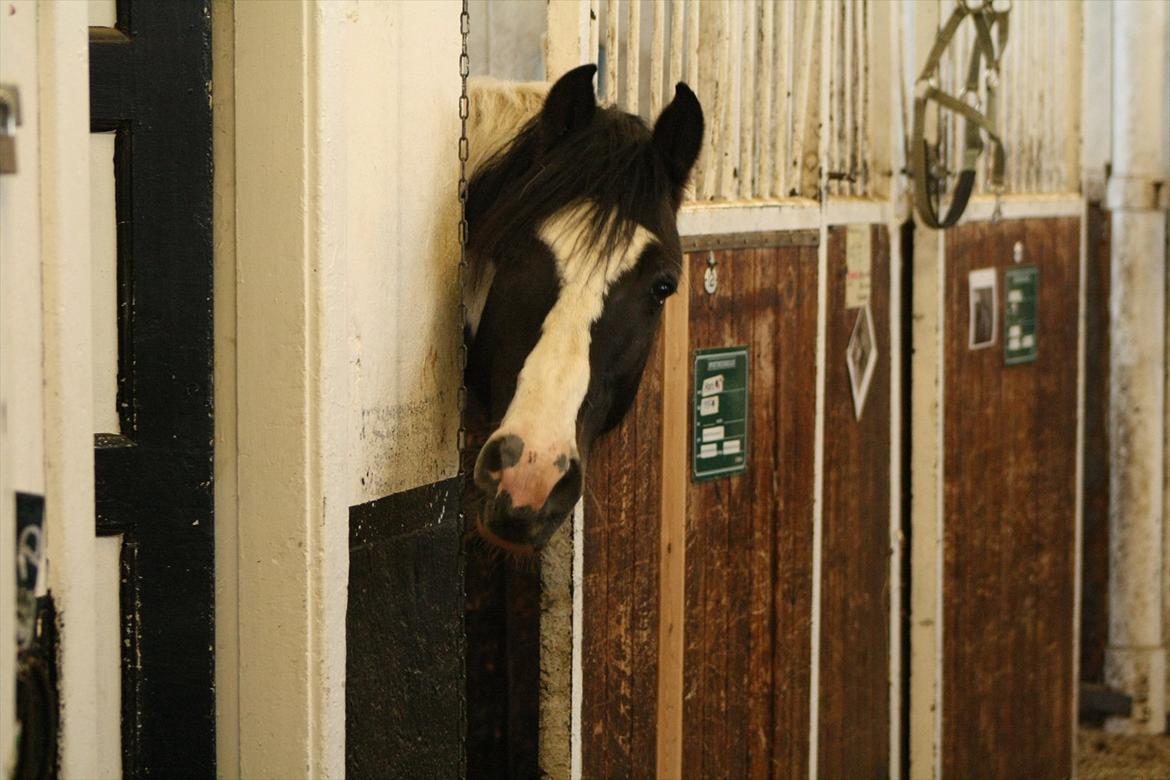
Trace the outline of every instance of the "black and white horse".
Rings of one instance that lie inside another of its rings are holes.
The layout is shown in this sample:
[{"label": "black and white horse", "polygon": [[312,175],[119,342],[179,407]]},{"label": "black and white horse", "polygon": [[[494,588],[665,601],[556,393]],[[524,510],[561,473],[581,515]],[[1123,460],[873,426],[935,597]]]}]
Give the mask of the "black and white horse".
[{"label": "black and white horse", "polygon": [[687,179],[699,152],[703,133],[702,110],[693,92],[682,82],[651,130],[639,117],[597,103],[593,86],[595,65],[570,70],[550,88],[544,85],[472,82],[470,134],[472,154],[467,210],[471,272],[466,291],[470,350],[466,382],[496,427],[475,460],[474,481],[487,498],[476,525],[488,541],[513,552],[528,553],[540,548],[571,512],[581,494],[587,457],[595,438],[618,424],[634,399],[666,298],[676,291],[682,260],[676,218]]}]

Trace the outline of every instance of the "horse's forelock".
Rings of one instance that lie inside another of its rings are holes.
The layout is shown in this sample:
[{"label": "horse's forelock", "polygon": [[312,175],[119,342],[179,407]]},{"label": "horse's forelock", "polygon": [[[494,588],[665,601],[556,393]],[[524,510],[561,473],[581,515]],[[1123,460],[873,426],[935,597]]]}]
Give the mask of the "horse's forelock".
[{"label": "horse's forelock", "polygon": [[674,234],[672,186],[665,167],[653,149],[650,131],[640,119],[614,108],[601,109],[592,123],[551,149],[541,149],[536,117],[528,122],[511,142],[496,152],[475,171],[469,189],[468,218],[471,225],[470,243],[474,278],[482,278],[485,264],[506,262],[510,246],[536,233],[551,217],[576,207],[585,221],[579,237],[593,248],[589,255],[599,259],[616,255],[630,241],[639,225],[648,228],[668,244]]}]

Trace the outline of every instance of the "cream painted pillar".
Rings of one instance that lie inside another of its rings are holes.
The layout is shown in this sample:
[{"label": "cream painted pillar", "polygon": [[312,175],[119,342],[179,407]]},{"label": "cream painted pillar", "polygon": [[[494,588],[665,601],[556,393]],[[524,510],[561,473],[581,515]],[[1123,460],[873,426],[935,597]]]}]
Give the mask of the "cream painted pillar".
[{"label": "cream painted pillar", "polygon": [[1111,214],[1111,345],[1109,421],[1110,443],[1110,618],[1105,677],[1108,684],[1134,697],[1131,718],[1113,718],[1107,725],[1113,730],[1137,733],[1159,733],[1166,728],[1166,652],[1163,624],[1163,524],[1164,434],[1161,423],[1165,420],[1166,212],[1165,190],[1170,184],[1166,163],[1167,108],[1168,8],[1164,3],[1130,2],[1113,4],[1113,87],[1112,168],[1106,191]]},{"label": "cream painted pillar", "polygon": [[345,613],[348,558],[348,497],[346,489],[346,416],[348,397],[345,333],[345,204],[338,191],[338,159],[346,148],[340,109],[347,74],[340,72],[340,44],[348,3],[236,3],[235,8],[235,135],[236,379],[237,581],[238,615],[235,627],[237,639],[238,732],[230,737],[239,747],[238,764],[219,769],[226,777],[337,778],[344,776]]},{"label": "cream painted pillar", "polygon": [[[944,519],[942,510],[943,490],[943,445],[940,433],[944,417],[943,376],[943,328],[942,293],[947,283],[943,234],[917,224],[914,239],[912,300],[902,303],[912,307],[911,410],[911,513],[913,532],[911,543],[911,619],[909,649],[910,683],[909,708],[909,777],[917,779],[941,777],[942,699],[942,603]],[[903,89],[909,97],[922,63],[933,43],[941,20],[939,3],[905,3],[902,8],[906,47]]]},{"label": "cream painted pillar", "polygon": [[226,777],[330,778],[345,773],[346,623],[350,507],[449,477],[455,473],[457,354],[456,170],[459,28],[459,2],[398,3],[319,0],[273,3],[216,1],[213,8],[216,126],[217,700],[219,772]]}]

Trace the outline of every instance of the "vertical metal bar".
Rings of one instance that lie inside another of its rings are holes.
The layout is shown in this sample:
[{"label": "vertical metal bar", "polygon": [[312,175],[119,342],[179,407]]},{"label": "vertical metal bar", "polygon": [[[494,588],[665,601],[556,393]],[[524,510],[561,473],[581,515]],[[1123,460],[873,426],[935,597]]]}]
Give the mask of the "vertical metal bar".
[{"label": "vertical metal bar", "polygon": [[628,0],[628,29],[626,33],[626,45],[625,49],[626,63],[626,74],[624,107],[626,111],[636,114],[640,113],[640,86],[639,69],[641,57],[640,40],[640,28],[641,4],[640,0]]},{"label": "vertical metal bar", "polygon": [[[857,82],[854,71],[856,63],[854,53],[856,44],[855,35],[854,4],[853,0],[841,0],[843,15],[843,90],[843,146],[839,169],[851,178],[856,174],[856,151],[857,141],[854,124],[854,105],[858,95]],[[841,182],[840,192],[853,194],[853,184],[847,179]]]},{"label": "vertical metal bar", "polygon": [[588,10],[589,14],[588,19],[588,51],[589,55],[588,62],[597,63],[599,60],[599,30],[600,8],[600,0],[588,0],[589,6]]},{"label": "vertical metal bar", "polygon": [[739,131],[738,196],[741,200],[753,197],[758,158],[753,154],[757,93],[755,80],[757,0],[742,0],[740,7],[742,16],[742,37],[739,85],[737,96],[739,112]]},{"label": "vertical metal bar", "polygon": [[1007,135],[1007,179],[1006,183],[1007,192],[1019,192],[1024,188],[1020,186],[1021,171],[1023,172],[1023,151],[1024,141],[1020,116],[1020,106],[1024,104],[1024,84],[1020,84],[1020,75],[1024,71],[1019,67],[1024,58],[1024,36],[1020,34],[1023,30],[1020,20],[1024,13],[1022,6],[1012,9],[1012,27],[1016,28],[1015,39],[1007,49],[1006,54],[1009,71],[1007,75],[1006,96],[1010,111],[1010,123]]},{"label": "vertical metal bar", "polygon": [[1025,17],[1027,24],[1024,30],[1024,40],[1026,45],[1028,82],[1031,89],[1031,99],[1027,105],[1031,110],[1032,120],[1026,123],[1028,138],[1026,162],[1026,192],[1036,192],[1038,183],[1037,179],[1039,134],[1036,119],[1036,105],[1041,105],[1045,98],[1044,91],[1040,87],[1040,81],[1033,75],[1041,73],[1037,40],[1037,31],[1038,23],[1037,4],[1025,3],[1020,6],[1026,10]]},{"label": "vertical metal bar", "polygon": [[791,118],[794,112],[790,111],[795,96],[792,87],[793,61],[797,54],[795,50],[796,31],[795,20],[796,3],[785,3],[777,17],[777,30],[774,49],[777,57],[777,75],[775,109],[773,155],[773,194],[782,197],[788,196],[787,184],[791,162],[792,145]]},{"label": "vertical metal bar", "polygon": [[657,117],[663,105],[664,85],[664,51],[665,45],[664,37],[666,33],[665,16],[666,0],[652,0],[651,53],[649,70],[650,88],[650,111],[649,116],[652,120]]},{"label": "vertical metal bar", "polygon": [[[840,170],[840,142],[842,111],[840,94],[841,86],[841,69],[842,55],[839,31],[840,17],[839,10],[842,0],[828,0],[823,7],[824,19],[822,23],[828,25],[827,38],[829,44],[821,56],[828,58],[824,65],[829,69],[825,81],[828,91],[827,116],[823,118],[827,135],[827,158],[824,162],[831,173]],[[836,192],[836,182],[830,178],[827,187],[830,192]]]},{"label": "vertical metal bar", "polygon": [[856,79],[858,97],[856,109],[856,145],[855,182],[853,188],[856,194],[869,195],[868,179],[870,166],[869,154],[870,146],[869,128],[867,123],[870,98],[870,38],[869,5],[868,0],[855,0],[855,22],[858,32],[857,81]]},{"label": "vertical metal bar", "polygon": [[615,105],[618,103],[618,81],[620,62],[619,52],[620,46],[619,30],[620,10],[621,0],[606,0],[607,22],[606,28],[605,81],[605,102]]},{"label": "vertical metal bar", "polygon": [[[686,70],[688,83],[692,86],[703,105],[708,107],[710,98],[709,79],[701,79],[700,60],[698,50],[703,16],[699,0],[685,0]],[[703,199],[706,192],[705,182],[707,168],[711,165],[712,153],[711,137],[713,133],[711,115],[707,113],[707,129],[704,134],[703,149],[692,174],[693,192],[695,200]]]},{"label": "vertical metal bar", "polygon": [[726,48],[728,5],[724,0],[702,3],[703,38],[715,43],[716,56],[713,69],[710,64],[702,69],[707,104],[712,106],[708,150],[708,161],[704,173],[704,197],[708,199],[718,192],[719,175],[722,165],[724,111],[727,55]]},{"label": "vertical metal bar", "polygon": [[788,187],[798,195],[805,195],[804,178],[806,137],[808,132],[809,116],[814,109],[811,99],[813,71],[817,53],[814,48],[818,14],[823,8],[823,0],[816,0],[816,3],[797,4],[801,19],[801,44],[794,54],[795,70],[792,103],[796,108],[793,115],[792,134],[792,153],[790,157],[792,180]]},{"label": "vertical metal bar", "polygon": [[759,112],[757,120],[757,152],[758,166],[756,182],[756,196],[769,197],[774,193],[774,162],[775,138],[779,135],[773,114],[773,94],[782,89],[775,65],[775,3],[770,0],[762,0],[760,26],[761,30],[760,47],[757,57],[758,66],[756,78]]},{"label": "vertical metal bar", "polygon": [[697,88],[700,82],[699,73],[699,58],[698,54],[700,25],[700,5],[698,0],[683,0],[686,14],[685,29],[687,44],[687,82]]},{"label": "vertical metal bar", "polygon": [[1061,165],[1063,158],[1061,146],[1059,142],[1064,130],[1061,112],[1063,105],[1062,95],[1067,79],[1067,70],[1071,51],[1057,61],[1057,36],[1059,29],[1059,9],[1053,0],[1049,0],[1048,5],[1047,55],[1044,60],[1050,67],[1049,125],[1045,153],[1047,176],[1046,186],[1049,191],[1059,191]]},{"label": "vertical metal bar", "polygon": [[739,79],[738,58],[740,42],[739,28],[736,22],[741,18],[742,4],[729,0],[722,0],[720,7],[723,22],[720,31],[720,50],[721,56],[717,97],[720,102],[721,132],[720,157],[721,161],[718,190],[720,200],[731,200],[735,194],[735,169],[738,162],[738,113],[736,104],[738,96],[737,88]]},{"label": "vertical metal bar", "polygon": [[[685,9],[683,0],[671,0],[671,6],[669,56],[669,76],[666,86],[666,94],[672,95],[675,84],[683,80],[684,22],[684,15]],[[690,83],[691,89],[697,89],[697,83]]]}]

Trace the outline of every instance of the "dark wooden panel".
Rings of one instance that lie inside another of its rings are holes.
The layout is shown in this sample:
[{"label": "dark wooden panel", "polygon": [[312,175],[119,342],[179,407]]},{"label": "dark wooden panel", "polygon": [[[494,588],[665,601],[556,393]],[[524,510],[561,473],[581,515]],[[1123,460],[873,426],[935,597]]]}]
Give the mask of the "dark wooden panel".
[{"label": "dark wooden panel", "polygon": [[713,296],[703,290],[707,252],[689,254],[691,289],[690,349],[749,344],[751,412],[748,473],[688,486],[686,553],[683,744],[683,769],[687,777],[773,776],[802,777],[807,771],[809,672],[809,636],[814,435],[817,266],[815,246],[717,252],[719,287]]},{"label": "dark wooden panel", "polygon": [[1109,332],[1110,250],[1111,235],[1109,214],[1095,204],[1088,209],[1085,325],[1086,331],[1084,436],[1083,448],[1083,533],[1080,678],[1086,682],[1104,683],[1104,661],[1108,630],[1109,526],[1108,512],[1109,494],[1108,416],[1110,343]]},{"label": "dark wooden panel", "polygon": [[[944,438],[943,772],[945,776],[1064,778],[1071,774],[1072,719],[1078,267],[1079,220],[1061,219],[969,224],[950,231],[946,240]],[[1014,241],[1023,242],[1027,263],[1040,267],[1037,333],[1039,352],[1036,363],[1005,368],[1003,349],[1003,269],[1010,266]],[[999,335],[992,349],[968,350],[968,270],[996,266],[999,276]]]},{"label": "dark wooden panel", "polygon": [[654,343],[636,400],[621,425],[598,441],[588,463],[585,493],[585,589],[582,730],[583,775],[587,777],[655,777],[658,662],[660,508],[661,502],[661,411],[663,356],[661,331]]},{"label": "dark wooden panel", "polygon": [[[486,544],[477,533],[465,533],[465,594],[464,617],[466,660],[466,778],[501,777],[529,778],[539,776],[540,631],[540,563],[538,558],[513,558]],[[471,396],[464,420],[467,430],[467,443],[461,459],[463,474],[471,474],[477,454],[492,430],[482,409]],[[469,525],[481,508],[482,496],[469,479],[465,480],[463,498],[464,524]]]},{"label": "dark wooden panel", "polygon": [[877,361],[860,421],[856,418],[846,355],[854,324],[863,309],[845,309],[846,263],[846,227],[829,230],[825,417],[818,774],[825,778],[885,778],[889,772],[889,577],[890,435],[889,242],[886,228],[874,226],[873,231],[871,306],[876,337]]},{"label": "dark wooden panel", "polygon": [[464,606],[459,505],[464,479],[455,477],[350,508],[350,558],[346,628],[346,771],[350,777],[431,776],[455,777],[462,773],[464,744],[463,700]]}]

